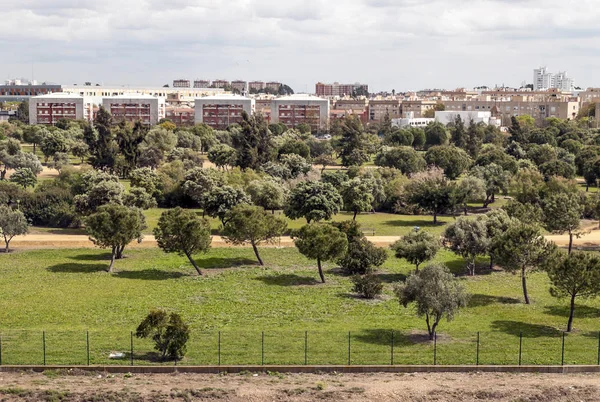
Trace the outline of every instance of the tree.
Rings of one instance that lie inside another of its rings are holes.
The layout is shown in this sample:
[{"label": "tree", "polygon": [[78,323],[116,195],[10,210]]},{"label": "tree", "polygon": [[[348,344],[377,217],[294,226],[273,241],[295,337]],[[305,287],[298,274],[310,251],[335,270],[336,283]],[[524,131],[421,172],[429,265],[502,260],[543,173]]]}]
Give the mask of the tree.
[{"label": "tree", "polygon": [[115,260],[122,258],[124,247],[137,238],[140,243],[142,239],[142,231],[146,228],[144,214],[138,209],[115,204],[107,204],[99,207],[96,212],[92,214],[85,220],[86,230],[92,242],[101,248],[111,248],[111,260],[107,272],[112,273]]},{"label": "tree", "polygon": [[23,101],[21,102],[20,102],[17,108],[16,115],[18,121],[25,124],[29,124],[29,102],[27,101]]},{"label": "tree", "polygon": [[419,265],[422,263],[433,259],[439,250],[441,246],[439,238],[425,231],[418,230],[420,231],[412,231],[390,246],[395,253],[395,257],[406,259],[409,263],[414,264],[417,272],[419,271]]},{"label": "tree", "polygon": [[580,229],[580,221],[583,208],[580,204],[580,199],[579,194],[565,193],[553,193],[543,200],[543,219],[544,227],[549,231],[558,234],[568,233],[569,237],[568,253],[570,254],[572,250],[573,237],[580,237],[582,233],[577,231]]},{"label": "tree", "polygon": [[454,146],[431,146],[425,154],[425,161],[430,165],[434,165],[444,170],[444,174],[451,180],[454,180],[470,167],[471,163],[471,159],[467,153],[463,150]]},{"label": "tree", "polygon": [[211,232],[210,223],[206,219],[198,217],[194,212],[177,207],[163,212],[160,217],[157,225],[153,232],[159,247],[166,253],[176,252],[180,255],[185,255],[196,270],[199,276],[203,274],[193,258],[193,255],[200,252],[205,253],[210,249],[211,243]]},{"label": "tree", "polygon": [[382,292],[383,288],[383,284],[381,279],[376,275],[372,273],[368,273],[364,275],[355,275],[352,277],[353,287],[353,291],[357,293],[363,297],[367,299],[373,299]]},{"label": "tree", "polygon": [[144,140],[147,133],[147,128],[142,123],[138,121],[133,126],[124,122],[120,124],[116,132],[116,141],[120,150],[121,155],[123,155],[125,162],[125,168],[123,174],[126,178],[132,170],[138,167],[139,159],[142,151],[140,145]]},{"label": "tree", "polygon": [[495,238],[503,234],[510,226],[513,222],[513,220],[504,209],[493,209],[486,213],[484,221],[487,229],[487,236],[490,241],[488,252],[490,259],[490,270],[493,269],[495,256],[494,251],[493,242]]},{"label": "tree", "polygon": [[65,166],[69,166],[70,164],[70,159],[69,155],[65,152],[58,152],[53,155],[51,164],[49,162],[49,166],[55,169],[60,173]]},{"label": "tree", "polygon": [[71,146],[71,151],[75,157],[80,158],[81,164],[83,164],[85,160],[86,157],[89,156],[89,146],[83,141],[77,141]]},{"label": "tree", "polygon": [[15,236],[28,234],[29,229],[29,224],[24,214],[19,210],[15,210],[8,206],[4,205],[0,205],[0,235],[3,236],[5,244],[5,252],[9,253],[9,243]]},{"label": "tree", "polygon": [[556,298],[566,297],[570,297],[570,311],[567,326],[567,333],[572,331],[575,308],[575,301],[577,297],[595,297],[600,295],[600,259],[591,253],[575,252],[566,257],[562,257],[547,264],[546,270],[551,282],[550,294]]},{"label": "tree", "polygon": [[453,195],[454,187],[447,179],[439,168],[430,168],[428,171],[415,174],[405,188],[408,202],[412,204],[416,204],[433,215],[433,222],[437,224],[437,216],[454,207],[453,203],[454,199]]},{"label": "tree", "polygon": [[25,126],[23,133],[23,137],[24,141],[28,143],[33,144],[33,154],[35,154],[37,150],[37,146],[41,144],[43,140],[49,133],[46,129],[40,126]]},{"label": "tree", "polygon": [[527,283],[526,278],[529,271],[535,270],[547,260],[555,250],[556,246],[546,241],[536,226],[516,221],[502,234],[493,239],[492,244],[494,254],[497,258],[499,264],[506,270],[512,272],[520,271],[524,299],[526,304],[530,304],[527,288]]},{"label": "tree", "polygon": [[189,327],[184,322],[180,315],[174,312],[168,313],[164,310],[152,310],[139,325],[136,330],[136,337],[141,338],[151,338],[155,344],[155,350],[159,351],[163,360],[167,357],[171,359],[178,360],[182,359],[185,354],[186,348],[186,344],[189,339],[190,331]]},{"label": "tree", "polygon": [[363,125],[357,115],[350,115],[343,118],[340,125],[341,137],[338,143],[339,151],[338,153],[341,159],[342,165],[347,167],[352,166],[359,166],[366,162],[368,162],[370,158],[368,134],[364,131]]},{"label": "tree", "polygon": [[157,171],[151,169],[147,167],[132,170],[129,175],[131,187],[137,187],[145,189],[147,193],[154,197],[159,196],[162,192],[162,184],[161,179]]},{"label": "tree", "polygon": [[65,153],[69,151],[69,143],[63,134],[59,131],[55,131],[47,134],[41,143],[40,147],[45,157],[46,161],[57,153]]},{"label": "tree", "polygon": [[371,186],[361,179],[357,177],[344,183],[341,190],[341,194],[345,210],[353,212],[353,220],[356,220],[357,213],[370,211],[373,209],[374,197]]},{"label": "tree", "polygon": [[455,117],[450,130],[451,132],[451,143],[460,148],[465,149],[467,142],[467,132],[463,121],[460,114],[457,114]]},{"label": "tree", "polygon": [[500,192],[506,193],[508,190],[511,174],[503,169],[501,166],[494,163],[483,166],[476,166],[471,170],[471,174],[479,179],[483,180],[485,187],[485,200],[483,204],[485,208],[491,203],[495,202],[495,195]]},{"label": "tree", "polygon": [[84,128],[84,139],[89,142],[91,156],[90,159],[92,166],[96,168],[113,170],[119,148],[111,129],[112,125],[112,118],[109,112],[101,106],[95,115],[93,128]]},{"label": "tree", "polygon": [[447,226],[443,236],[448,248],[458,255],[462,256],[467,262],[467,269],[471,276],[475,275],[476,261],[477,256],[486,254],[490,246],[490,241],[486,224],[484,219],[471,219],[463,217],[459,217],[456,221]]},{"label": "tree", "polygon": [[12,182],[22,186],[25,190],[28,186],[34,188],[37,183],[37,178],[35,174],[28,168],[19,168],[14,171],[9,180]]},{"label": "tree", "polygon": [[396,286],[395,293],[401,305],[405,307],[412,303],[416,303],[417,315],[425,318],[430,341],[434,340],[439,322],[445,317],[450,322],[458,312],[467,305],[468,295],[463,287],[444,264],[430,264],[419,272],[411,273],[404,285]]},{"label": "tree", "polygon": [[123,204],[127,206],[134,207],[144,210],[157,207],[157,202],[144,188],[140,187],[131,187],[128,193],[123,194]]},{"label": "tree", "polygon": [[227,169],[227,166],[234,166],[237,158],[237,154],[236,150],[228,145],[224,144],[217,144],[210,149],[208,153],[208,160],[216,165],[219,168]]},{"label": "tree", "polygon": [[222,173],[214,169],[195,168],[186,172],[183,185],[183,189],[185,193],[202,207],[208,194],[213,190],[213,188],[225,185],[225,179]]},{"label": "tree", "polygon": [[298,184],[291,192],[288,203],[284,209],[284,213],[288,218],[293,219],[305,218],[309,224],[312,221],[329,220],[334,215],[338,213],[343,203],[343,199],[333,186],[328,183],[310,181],[306,181]]},{"label": "tree", "polygon": [[103,172],[99,172],[94,170],[90,170],[81,175],[81,181],[79,185],[80,189],[79,193],[74,198],[74,203],[76,211],[83,215],[87,215],[96,211],[100,206],[108,204],[122,204],[123,200],[124,188],[116,176]]},{"label": "tree", "polygon": [[258,114],[250,116],[246,112],[242,112],[242,121],[240,122],[241,130],[232,132],[232,146],[237,150],[237,158],[236,165],[243,169],[251,168],[256,170],[262,165],[275,159],[277,151],[273,139],[273,134],[269,131],[268,126],[262,115]]},{"label": "tree", "polygon": [[274,180],[270,179],[265,179],[261,180],[255,180],[250,183],[247,188],[247,192],[253,204],[263,207],[266,210],[270,210],[274,214],[274,210],[280,210],[284,208],[288,195],[287,190],[280,184]]},{"label": "tree", "polygon": [[259,254],[258,246],[262,243],[274,243],[276,238],[280,237],[287,228],[287,221],[272,214],[267,213],[262,207],[243,204],[234,207],[227,213],[226,222],[221,233],[225,240],[235,245],[250,244],[260,265],[264,265],[263,261]]},{"label": "tree", "polygon": [[239,204],[250,203],[250,199],[243,190],[226,185],[221,187],[213,187],[209,193],[207,194],[203,204],[204,210],[208,216],[215,218],[218,217],[223,225],[226,225],[227,214],[232,208]]},{"label": "tree", "polygon": [[14,154],[10,154],[5,150],[0,149],[0,165],[4,166],[0,172],[0,180],[4,180],[8,169],[28,168],[36,175],[42,172],[43,168],[37,156],[32,153],[20,151]]},{"label": "tree", "polygon": [[375,162],[376,166],[392,167],[400,170],[403,174],[412,174],[422,171],[426,168],[427,163],[420,153],[410,147],[399,147],[391,148],[383,147],[381,151],[376,155]]},{"label": "tree", "polygon": [[463,206],[464,215],[466,216],[468,212],[468,203],[480,201],[486,197],[486,189],[485,182],[479,178],[471,176],[468,176],[456,183],[454,194],[454,203],[458,206]]},{"label": "tree", "polygon": [[309,223],[297,231],[293,232],[294,242],[300,253],[311,259],[316,259],[319,273],[322,283],[326,283],[321,264],[326,261],[335,260],[345,254],[348,246],[348,241],[346,235],[336,228],[328,224],[322,223]]},{"label": "tree", "polygon": [[449,141],[448,133],[445,127],[441,123],[437,122],[430,123],[425,129],[425,135],[426,139],[425,144],[428,147],[439,145],[448,145]]},{"label": "tree", "polygon": [[385,262],[387,258],[387,254],[385,250],[377,247],[371,242],[361,233],[361,236],[356,238],[348,238],[348,246],[346,254],[338,260],[338,263],[345,273],[350,274],[366,275],[371,273]]}]

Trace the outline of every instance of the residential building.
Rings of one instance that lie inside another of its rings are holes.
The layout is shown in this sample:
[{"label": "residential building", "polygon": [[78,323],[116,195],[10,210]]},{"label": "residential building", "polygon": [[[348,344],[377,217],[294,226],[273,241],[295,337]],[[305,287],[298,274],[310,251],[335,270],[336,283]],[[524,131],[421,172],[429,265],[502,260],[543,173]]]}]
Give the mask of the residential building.
[{"label": "residential building", "polygon": [[273,98],[274,97],[266,97],[264,98],[255,98],[255,113],[260,113],[264,115],[266,111],[270,111],[271,106],[271,102]]},{"label": "residential building", "polygon": [[414,118],[420,118],[425,117],[426,112],[435,108],[439,101],[433,100],[423,100],[419,99],[417,100],[403,100],[401,104],[401,116],[404,118],[409,118],[410,116],[414,116]]},{"label": "residential building", "polygon": [[387,113],[391,119],[401,118],[400,109],[400,101],[396,99],[370,99],[368,105],[368,121],[372,123],[381,122],[384,118]]},{"label": "residential building", "polygon": [[166,103],[164,97],[157,97],[150,95],[142,95],[133,93],[114,96],[108,96],[103,98],[102,103],[103,107],[110,113],[115,121],[124,121],[135,122],[139,121],[143,124],[149,126],[156,125],[158,121],[166,117]]},{"label": "residential building", "polygon": [[353,115],[358,116],[363,124],[366,124],[368,121],[368,100],[363,98],[364,99],[356,99],[350,98],[348,99],[340,99],[333,102],[333,107],[330,111],[330,120],[340,119],[346,116]]},{"label": "residential building", "polygon": [[328,130],[330,104],[328,100],[311,95],[299,94],[284,96],[275,98],[271,101],[270,120],[271,123],[277,123],[281,122],[290,128],[294,128],[303,123],[308,124],[313,132],[322,132]]},{"label": "residential building", "polygon": [[27,100],[31,97],[52,93],[63,92],[63,88],[61,85],[49,84],[34,85],[24,84],[17,80],[18,81],[9,81],[4,85],[0,85],[0,101],[22,101]]},{"label": "residential building", "polygon": [[185,106],[166,106],[166,118],[173,122],[177,127],[191,126],[195,124],[195,112],[194,108]]},{"label": "residential building", "polygon": [[483,123],[487,125],[491,125],[500,126],[500,119],[498,118],[492,117],[492,111],[435,111],[435,120],[445,125],[454,122],[457,116],[460,116],[465,125],[469,127],[472,123],[474,124]]},{"label": "residential building", "polygon": [[0,123],[4,122],[8,122],[11,117],[16,117],[16,111],[12,110],[0,110]]},{"label": "residential building", "polygon": [[177,88],[155,87],[138,87],[116,86],[83,86],[75,85],[73,86],[63,86],[63,91],[78,94],[82,96],[91,97],[93,102],[97,104],[101,104],[104,97],[135,94],[136,95],[147,95],[160,98],[165,98],[174,99],[178,102],[184,101],[193,102],[196,98],[226,93],[222,88]]},{"label": "residential building", "polygon": [[197,79],[195,81],[194,79],[193,87],[196,88],[208,88],[211,86],[211,82],[209,80],[205,80]]},{"label": "residential building", "polygon": [[246,81],[240,80],[235,80],[231,82],[231,87],[233,92],[236,92],[240,94],[247,94],[248,90],[248,84]]},{"label": "residential building", "polygon": [[265,88],[274,92],[275,93],[277,93],[278,92],[281,85],[281,83],[280,82],[270,81],[272,82],[268,82],[265,84]]},{"label": "residential building", "polygon": [[176,88],[189,88],[190,86],[190,81],[186,79],[178,79],[173,81],[173,87]]},{"label": "residential building", "polygon": [[433,118],[416,118],[409,114],[407,117],[392,119],[392,127],[419,127],[424,128],[431,123],[432,123],[436,120]]},{"label": "residential building", "polygon": [[39,124],[54,125],[61,119],[75,120],[80,119],[90,121],[93,119],[93,104],[90,98],[70,93],[60,92],[31,97],[29,100],[29,120],[30,124]]},{"label": "residential building", "polygon": [[327,84],[319,82],[315,86],[315,92],[317,96],[324,97],[334,97],[353,96],[356,90],[362,89],[363,92],[368,93],[368,85],[364,84],[357,83],[353,84],[342,84],[335,82],[332,84]]},{"label": "residential building", "polygon": [[248,90],[251,92],[257,92],[262,90],[266,88],[266,85],[264,81],[250,81],[248,85]]},{"label": "residential building", "polygon": [[569,78],[566,71],[560,72],[556,74],[549,72],[546,67],[540,67],[533,70],[533,86],[534,91],[546,90],[553,88],[559,89],[563,91],[569,92],[574,89],[574,82],[572,78]]},{"label": "residential building", "polygon": [[230,86],[230,82],[226,80],[222,80],[218,79],[220,80],[213,80],[211,84],[211,87],[216,88],[224,88]]},{"label": "residential building", "polygon": [[554,88],[556,88],[562,91],[567,92],[571,92],[574,88],[574,83],[573,79],[569,78],[566,71],[564,72],[560,72],[554,76]]},{"label": "residential building", "polygon": [[232,124],[238,123],[242,121],[242,112],[249,114],[253,114],[255,109],[255,100],[244,96],[236,95],[224,95],[204,97],[195,100],[195,123],[204,123],[215,129],[224,130]]},{"label": "residential building", "polygon": [[600,128],[600,102],[597,102],[596,105],[595,112],[595,116],[593,122],[594,123],[596,128]]}]

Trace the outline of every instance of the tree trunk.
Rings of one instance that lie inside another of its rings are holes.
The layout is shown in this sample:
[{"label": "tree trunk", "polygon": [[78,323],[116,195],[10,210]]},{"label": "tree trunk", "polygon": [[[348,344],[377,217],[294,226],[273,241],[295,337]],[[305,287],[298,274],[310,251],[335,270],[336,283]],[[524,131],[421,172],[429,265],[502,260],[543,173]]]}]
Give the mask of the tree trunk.
[{"label": "tree trunk", "polygon": [[437,224],[437,212],[434,212],[433,215],[433,223],[436,224]]},{"label": "tree trunk", "polygon": [[431,328],[431,331],[429,335],[430,336],[430,340],[434,340],[435,339],[437,326],[439,321],[436,320],[433,324]]},{"label": "tree trunk", "polygon": [[5,241],[5,253],[9,254],[9,247],[10,239],[7,239],[5,235],[4,237]]},{"label": "tree trunk", "polygon": [[259,254],[258,248],[257,247],[255,243],[256,242],[251,242],[252,246],[253,249],[256,257],[259,263],[259,265],[264,266],[264,264]]},{"label": "tree trunk", "polygon": [[571,332],[572,330],[572,325],[574,316],[575,306],[575,294],[573,294],[571,295],[570,304],[570,312],[567,327],[567,332]]},{"label": "tree trunk", "polygon": [[464,210],[464,216],[467,216],[468,214],[468,209],[466,204],[465,203]]},{"label": "tree trunk", "polygon": [[116,259],[122,259],[123,257],[123,253],[125,246],[126,245],[119,245],[121,246],[117,246],[116,253]]},{"label": "tree trunk", "polygon": [[526,279],[525,271],[525,267],[522,267],[521,269],[521,273],[522,285],[523,293],[525,301],[525,304],[530,304],[529,298],[528,295]]},{"label": "tree trunk", "polygon": [[33,152],[35,155],[36,151],[36,143],[33,143]]},{"label": "tree trunk", "polygon": [[491,270],[493,269],[494,261],[493,262],[494,257],[493,254],[490,254],[490,262],[489,269]]},{"label": "tree trunk", "polygon": [[569,237],[568,254],[570,255],[572,251],[573,239],[573,233],[571,232],[569,232]]},{"label": "tree trunk", "polygon": [[418,273],[419,271],[419,265],[421,264],[417,263],[416,265],[416,269],[415,273]]},{"label": "tree trunk", "polygon": [[116,255],[116,248],[117,247],[113,246],[111,252],[111,260],[109,265],[108,270],[109,273],[113,273],[113,269]]},{"label": "tree trunk", "polygon": [[318,269],[320,278],[323,284],[324,282],[325,284],[325,279],[322,268],[321,263],[321,262],[320,258],[317,258]]},{"label": "tree trunk", "polygon": [[200,269],[189,253],[185,252],[185,254],[190,262],[193,266],[197,272],[201,277],[202,273]]},{"label": "tree trunk", "polygon": [[469,262],[469,272],[471,276],[475,276],[475,258]]},{"label": "tree trunk", "polygon": [[354,222],[356,219],[356,218],[358,211],[354,211],[353,220]]},{"label": "tree trunk", "polygon": [[590,191],[589,190],[589,183],[586,182],[586,192]]}]

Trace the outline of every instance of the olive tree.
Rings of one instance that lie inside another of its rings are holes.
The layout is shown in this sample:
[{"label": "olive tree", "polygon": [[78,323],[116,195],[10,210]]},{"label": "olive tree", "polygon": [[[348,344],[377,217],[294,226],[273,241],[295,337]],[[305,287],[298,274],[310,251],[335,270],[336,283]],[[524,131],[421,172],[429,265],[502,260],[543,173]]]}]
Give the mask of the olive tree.
[{"label": "olive tree", "polygon": [[404,236],[393,244],[392,243],[391,248],[395,253],[395,257],[406,259],[409,263],[414,264],[417,272],[419,271],[419,265],[424,262],[433,259],[441,247],[441,244],[439,238],[425,231],[411,231],[410,233]]},{"label": "olive tree", "polygon": [[583,233],[579,232],[580,226],[580,221],[583,209],[580,203],[580,198],[579,194],[567,193],[562,192],[551,194],[543,200],[543,222],[546,229],[551,232],[559,234],[567,233],[569,237],[568,254],[572,252],[573,237],[578,237]]},{"label": "olive tree", "polygon": [[288,218],[293,219],[305,218],[309,224],[312,221],[329,220],[334,215],[338,213],[343,204],[343,200],[339,193],[331,184],[327,183],[312,181],[305,181],[298,184],[291,192],[288,203],[284,209],[284,213]]},{"label": "olive tree", "polygon": [[406,307],[411,303],[415,303],[418,316],[425,316],[430,341],[435,338],[437,328],[441,320],[445,317],[449,321],[453,319],[460,309],[466,307],[468,300],[468,295],[463,287],[444,264],[430,264],[418,272],[411,273],[403,285],[395,287],[395,293],[399,300],[400,304]]},{"label": "olive tree", "polygon": [[28,168],[19,168],[14,171],[10,177],[9,181],[10,181],[21,186],[25,189],[28,187],[34,187],[37,183],[37,178],[35,174]]},{"label": "olive tree", "polygon": [[154,228],[153,233],[159,246],[164,252],[171,253],[176,252],[181,255],[185,255],[198,273],[198,275],[202,275],[200,268],[193,259],[193,255],[201,252],[205,253],[210,249],[211,243],[211,232],[210,223],[206,219],[198,217],[194,212],[177,207],[163,212],[160,217],[156,228]]},{"label": "olive tree", "polygon": [[29,230],[29,224],[24,214],[19,210],[12,209],[11,207],[4,205],[0,205],[0,235],[3,236],[5,244],[5,252],[9,253],[9,243],[15,236],[27,234]]},{"label": "olive tree", "polygon": [[437,216],[442,213],[446,212],[454,207],[454,185],[447,179],[439,168],[430,168],[428,171],[415,174],[405,188],[407,199],[409,203],[418,205],[433,215],[433,224],[437,223]]},{"label": "olive tree", "polygon": [[227,214],[226,221],[222,231],[222,235],[225,240],[235,245],[250,244],[260,265],[264,265],[263,261],[259,254],[258,246],[263,243],[273,243],[278,237],[282,235],[287,227],[287,221],[272,214],[267,213],[262,207],[244,204],[233,207]]},{"label": "olive tree", "polygon": [[365,181],[357,177],[343,184],[340,192],[342,197],[345,210],[353,213],[353,220],[356,220],[357,213],[364,212],[368,212],[372,210],[375,199],[372,191],[372,187]]},{"label": "olive tree", "polygon": [[448,248],[458,255],[462,256],[467,262],[467,268],[470,275],[475,275],[476,260],[477,256],[486,254],[490,246],[490,241],[486,224],[484,219],[471,219],[464,217],[459,217],[456,221],[447,226],[443,235],[444,241]]},{"label": "olive tree", "polygon": [[336,228],[328,224],[322,223],[309,223],[293,233],[294,242],[300,253],[311,259],[316,259],[320,278],[323,284],[325,280],[322,268],[322,262],[334,260],[343,256],[346,252],[348,245],[348,241],[346,235]]},{"label": "olive tree", "polygon": [[269,210],[274,214],[275,210],[280,210],[284,208],[288,195],[288,193],[285,187],[273,179],[266,179],[262,180],[253,180],[248,186],[246,190],[253,204],[263,207],[265,210]]},{"label": "olive tree", "polygon": [[111,260],[107,271],[112,273],[115,260],[122,258],[124,247],[137,238],[140,243],[142,239],[142,231],[146,228],[144,214],[138,209],[115,204],[107,204],[100,207],[85,220],[86,230],[92,242],[101,248],[111,248]]}]

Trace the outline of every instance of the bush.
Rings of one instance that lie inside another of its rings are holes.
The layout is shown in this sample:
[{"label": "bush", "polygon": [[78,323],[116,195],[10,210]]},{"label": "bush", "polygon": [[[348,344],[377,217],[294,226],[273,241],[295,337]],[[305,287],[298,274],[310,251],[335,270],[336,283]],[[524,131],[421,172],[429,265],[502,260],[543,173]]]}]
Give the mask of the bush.
[{"label": "bush", "polygon": [[376,274],[369,273],[365,275],[355,275],[351,278],[354,285],[353,291],[359,294],[364,298],[368,299],[372,299],[381,294],[383,289],[383,284],[381,280]]},{"label": "bush", "polygon": [[385,250],[377,247],[363,236],[356,238],[349,240],[347,253],[338,262],[346,274],[359,274],[361,275],[370,273],[383,264],[387,258],[387,254]]},{"label": "bush", "polygon": [[184,357],[186,350],[186,344],[189,338],[190,332],[188,325],[184,323],[180,315],[173,312],[169,314],[163,310],[153,310],[148,315],[140,324],[136,331],[136,337],[141,338],[146,338],[150,337],[155,343],[155,349],[160,352],[163,360],[166,358],[178,360]]}]

